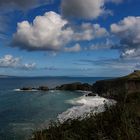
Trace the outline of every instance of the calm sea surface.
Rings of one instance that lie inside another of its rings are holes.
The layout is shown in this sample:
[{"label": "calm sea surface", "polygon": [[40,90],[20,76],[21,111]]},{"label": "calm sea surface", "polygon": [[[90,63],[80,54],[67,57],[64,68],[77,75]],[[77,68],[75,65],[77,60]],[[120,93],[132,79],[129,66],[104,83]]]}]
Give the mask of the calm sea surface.
[{"label": "calm sea surface", "polygon": [[41,128],[43,128],[48,124],[49,120],[53,120],[57,118],[58,114],[60,114],[65,111],[69,108],[73,106],[65,101],[69,100],[82,96],[82,93],[74,92],[55,91],[43,92],[36,91],[34,92],[22,92],[14,91],[14,89],[16,89],[20,88],[24,86],[30,86],[37,87],[42,85],[46,85],[51,88],[66,83],[76,82],[80,82],[93,83],[98,80],[105,79],[100,77],[96,78],[80,78],[60,77],[47,77],[43,78],[1,78],[0,81],[0,140],[25,140],[29,138],[34,130]]}]

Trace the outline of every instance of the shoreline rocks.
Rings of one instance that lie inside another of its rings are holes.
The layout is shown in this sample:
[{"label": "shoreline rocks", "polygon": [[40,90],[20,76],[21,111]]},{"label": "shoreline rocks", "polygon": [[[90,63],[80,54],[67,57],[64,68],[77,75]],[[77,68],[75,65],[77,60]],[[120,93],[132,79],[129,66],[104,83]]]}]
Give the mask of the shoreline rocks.
[{"label": "shoreline rocks", "polygon": [[38,89],[38,90],[43,91],[49,91],[49,88],[46,86],[40,86]]},{"label": "shoreline rocks", "polygon": [[26,91],[30,91],[34,89],[31,87],[22,87],[24,88],[20,88],[20,90]]},{"label": "shoreline rocks", "polygon": [[37,88],[29,87],[25,87],[19,89],[22,91],[30,91],[34,90],[43,91],[49,91],[49,88],[46,86],[41,86]]}]

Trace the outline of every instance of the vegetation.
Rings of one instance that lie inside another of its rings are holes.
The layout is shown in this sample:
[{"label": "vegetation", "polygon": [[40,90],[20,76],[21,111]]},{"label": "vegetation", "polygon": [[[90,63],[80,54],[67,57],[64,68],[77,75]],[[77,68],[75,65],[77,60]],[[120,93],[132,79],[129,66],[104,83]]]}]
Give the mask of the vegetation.
[{"label": "vegetation", "polygon": [[50,124],[49,128],[44,130],[35,132],[33,140],[139,140],[140,136],[140,93],[134,93],[128,96],[122,99],[124,100],[119,102],[117,105],[110,108],[106,107],[106,111],[102,113],[94,115],[92,114],[88,117],[82,120],[78,119],[74,120],[69,120],[61,124],[59,122]]}]

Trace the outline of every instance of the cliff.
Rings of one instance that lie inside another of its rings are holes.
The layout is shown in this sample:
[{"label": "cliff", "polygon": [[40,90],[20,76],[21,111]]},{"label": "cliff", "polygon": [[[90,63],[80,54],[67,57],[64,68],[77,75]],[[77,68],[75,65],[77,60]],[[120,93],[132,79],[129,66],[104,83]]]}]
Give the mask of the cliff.
[{"label": "cliff", "polygon": [[108,97],[119,98],[126,96],[126,94],[130,94],[138,92],[140,92],[140,71],[134,71],[134,72],[126,76],[118,78],[107,80],[98,81],[94,84],[93,85],[93,92],[97,93],[102,96]]}]

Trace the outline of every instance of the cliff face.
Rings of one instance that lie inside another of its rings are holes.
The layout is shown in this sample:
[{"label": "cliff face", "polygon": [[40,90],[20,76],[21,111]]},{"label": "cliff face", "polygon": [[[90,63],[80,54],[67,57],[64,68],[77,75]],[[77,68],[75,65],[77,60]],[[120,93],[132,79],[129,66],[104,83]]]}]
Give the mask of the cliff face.
[{"label": "cliff face", "polygon": [[135,71],[129,75],[119,78],[108,80],[97,81],[94,85],[93,83],[93,92],[95,92],[99,94],[100,95],[108,97],[117,97],[121,95],[122,96],[128,94],[134,93],[136,92],[140,92],[140,71]]}]

